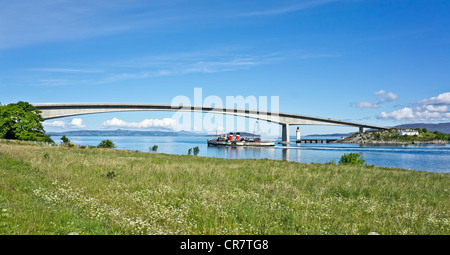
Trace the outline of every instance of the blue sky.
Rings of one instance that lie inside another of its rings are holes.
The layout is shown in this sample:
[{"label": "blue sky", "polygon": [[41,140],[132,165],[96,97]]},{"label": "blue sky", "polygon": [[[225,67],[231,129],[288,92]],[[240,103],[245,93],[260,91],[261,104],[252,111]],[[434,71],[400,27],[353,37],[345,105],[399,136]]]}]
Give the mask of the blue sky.
[{"label": "blue sky", "polygon": [[[21,101],[36,103],[103,103],[153,103],[170,104],[174,97],[181,95],[194,99],[194,88],[201,88],[203,97],[217,96],[225,101],[226,96],[279,96],[279,112],[294,113],[385,126],[417,122],[439,123],[450,121],[450,2],[433,0],[367,0],[229,1],[201,0],[145,1],[141,0],[113,1],[16,0],[12,1],[1,1],[0,18],[0,103],[5,104]],[[81,129],[130,128],[139,129],[160,128],[173,130],[172,112],[135,112],[87,115],[46,121],[46,131]],[[357,131],[353,128],[324,126],[302,126],[303,134]],[[249,123],[247,132],[254,128]]]}]

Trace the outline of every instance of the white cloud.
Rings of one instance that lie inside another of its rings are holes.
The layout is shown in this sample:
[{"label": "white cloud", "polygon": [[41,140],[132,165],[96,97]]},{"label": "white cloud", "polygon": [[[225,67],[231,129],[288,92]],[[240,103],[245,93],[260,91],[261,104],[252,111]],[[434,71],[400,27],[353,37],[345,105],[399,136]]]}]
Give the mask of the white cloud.
[{"label": "white cloud", "polygon": [[384,119],[392,119],[396,120],[409,119],[414,119],[415,117],[411,108],[407,107],[405,107],[405,108],[388,113],[384,112],[377,116],[377,118]]},{"label": "white cloud", "polygon": [[42,124],[46,127],[63,128],[71,128],[82,129],[86,127],[86,125],[82,119],[78,118],[74,118],[68,122],[61,121],[45,122]]},{"label": "white cloud", "polygon": [[423,120],[430,120],[437,119],[441,119],[441,114],[442,113],[438,112],[422,111],[424,112],[417,111],[419,112],[416,112],[416,118]]},{"label": "white cloud", "polygon": [[[384,112],[377,116],[377,118],[382,119],[386,119],[401,120],[405,119],[417,121],[446,121],[450,120],[450,112],[448,112],[450,103],[450,92],[445,92],[447,93],[442,93],[437,96],[422,100],[417,103],[415,109],[415,113],[410,107],[405,107],[402,109],[388,113]],[[388,96],[388,93],[382,90],[374,93],[376,95]]]},{"label": "white cloud", "polygon": [[79,118],[74,118],[76,119],[72,119],[69,125],[72,128],[77,128],[81,129],[86,127],[86,126],[83,121],[83,120]]},{"label": "white cloud", "polygon": [[114,117],[113,119],[105,121],[102,125],[104,127],[126,128],[157,128],[170,129],[177,130],[178,126],[177,122],[173,119],[169,118],[159,119],[146,119],[140,122],[127,122]]},{"label": "white cloud", "polygon": [[374,93],[374,96],[375,94],[379,103],[390,102],[395,100],[398,99],[398,95],[391,92],[387,92],[383,90],[381,90]]},{"label": "white cloud", "polygon": [[442,110],[445,108],[437,108],[440,111],[436,111],[435,112],[436,108],[427,107],[435,110],[429,110],[418,108],[415,113],[410,107],[405,107],[405,108],[388,113],[384,112],[377,116],[377,118],[382,119],[405,120],[403,119],[418,121],[445,121],[450,120],[450,113]]},{"label": "white cloud", "polygon": [[380,95],[385,94],[385,90],[380,90],[378,91],[373,93],[376,95]]},{"label": "white cloud", "polygon": [[54,121],[52,122],[44,122],[43,125],[47,127],[53,127],[64,128],[66,125],[66,123],[62,121]]},{"label": "white cloud", "polygon": [[362,101],[354,104],[353,105],[358,108],[379,108],[379,105],[383,103],[388,102],[394,101],[400,97],[396,94],[391,92],[387,92],[384,90],[381,90],[374,92],[374,96],[375,95],[377,99],[377,103],[374,103]]},{"label": "white cloud", "polygon": [[419,101],[419,104],[438,105],[450,105],[450,92],[440,93],[437,97],[433,97]]},{"label": "white cloud", "polygon": [[379,105],[369,102],[359,102],[354,105],[358,108],[378,108],[379,106]]},{"label": "white cloud", "polygon": [[438,107],[431,105],[426,105],[422,107],[424,108],[424,109],[431,112],[445,112],[449,109],[448,108],[446,105],[436,106]]}]

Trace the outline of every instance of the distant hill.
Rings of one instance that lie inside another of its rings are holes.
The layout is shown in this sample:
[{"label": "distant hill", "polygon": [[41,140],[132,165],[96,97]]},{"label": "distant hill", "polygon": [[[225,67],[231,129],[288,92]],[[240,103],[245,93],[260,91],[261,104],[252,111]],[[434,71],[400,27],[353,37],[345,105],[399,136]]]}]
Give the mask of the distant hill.
[{"label": "distant hill", "polygon": [[394,127],[397,128],[403,128],[401,129],[409,128],[413,128],[413,129],[417,128],[421,128],[421,129],[425,128],[429,131],[436,131],[449,134],[450,132],[450,123],[435,123],[437,124],[431,123],[413,123],[409,124],[404,124],[396,126]]},{"label": "distant hill", "polygon": [[[51,136],[64,136],[62,135],[71,136],[214,136],[218,136],[221,134],[209,134],[196,132],[184,131],[146,131],[124,130],[118,129],[116,130],[79,130],[60,132],[48,132],[47,134]],[[253,133],[240,132],[240,137],[248,137],[253,136]],[[259,135],[255,134],[254,137],[259,137]]]},{"label": "distant hill", "polygon": [[117,130],[80,130],[60,132],[52,132],[46,133],[52,136],[60,136],[64,135],[69,136],[201,136],[205,134],[200,133],[185,131],[181,131],[177,132],[173,131],[145,131],[123,130],[119,129]]},{"label": "distant hill", "polygon": [[[251,137],[255,136],[256,137],[260,137],[260,135],[259,134],[255,134],[246,132],[238,132],[240,133],[240,137]],[[223,135],[227,135],[230,133],[225,133],[221,134],[208,134],[205,136],[214,136],[214,137]],[[235,136],[237,132],[233,132],[234,137]]]},{"label": "distant hill", "polygon": [[[429,131],[432,131],[430,132],[436,131],[449,134],[450,132],[450,123],[412,123],[408,124],[404,124],[395,126],[392,128],[397,128],[402,129],[411,128],[413,129],[418,128],[422,129],[425,128]],[[344,133],[324,134],[315,134],[304,136],[306,137],[310,137],[315,136],[319,137],[324,136],[334,136],[345,137],[353,135],[353,134],[357,132],[353,132],[349,133]]]},{"label": "distant hill", "polygon": [[352,135],[357,132],[352,132],[350,133],[340,133],[324,134],[317,134],[305,135],[305,137],[346,137]]},{"label": "distant hill", "polygon": [[[59,132],[52,132],[46,133],[52,136],[60,136],[64,135],[69,136],[217,136],[214,134],[208,134],[195,132],[185,131],[146,131],[124,130],[119,129],[115,130],[82,130]],[[411,123],[409,124],[404,124],[395,126],[392,128],[403,128],[401,129],[410,128],[425,128],[429,131],[436,131],[449,134],[450,132],[450,123]],[[307,137],[312,136],[327,136],[346,137],[351,135],[356,132],[352,132],[350,133],[319,134],[306,135]],[[245,132],[240,132],[240,137],[249,137],[254,134]],[[255,137],[259,137],[261,135],[255,134]]]}]

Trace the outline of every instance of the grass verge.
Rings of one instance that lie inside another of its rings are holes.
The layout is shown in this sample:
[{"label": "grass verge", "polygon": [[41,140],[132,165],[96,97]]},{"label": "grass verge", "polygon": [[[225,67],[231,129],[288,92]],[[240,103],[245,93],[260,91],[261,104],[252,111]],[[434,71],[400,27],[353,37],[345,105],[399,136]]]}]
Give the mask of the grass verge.
[{"label": "grass verge", "polygon": [[325,164],[304,164],[293,162],[258,159],[234,160],[102,149],[86,149],[10,143],[0,142],[0,234],[35,234],[56,235],[73,233],[93,235],[114,234],[160,234],[164,235],[185,234],[255,234],[277,235],[310,234],[320,235],[327,234],[344,235],[348,234],[365,235],[371,232],[393,235],[411,234],[428,235],[450,235],[450,217],[449,174],[424,172],[372,166],[360,166]]}]

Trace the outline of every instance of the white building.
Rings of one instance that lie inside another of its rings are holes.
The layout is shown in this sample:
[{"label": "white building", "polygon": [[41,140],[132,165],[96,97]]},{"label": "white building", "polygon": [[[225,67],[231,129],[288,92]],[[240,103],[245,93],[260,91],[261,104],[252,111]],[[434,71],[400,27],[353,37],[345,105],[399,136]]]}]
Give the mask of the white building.
[{"label": "white building", "polygon": [[400,135],[417,135],[420,133],[416,130],[406,129],[408,130],[399,130],[398,133]]}]

